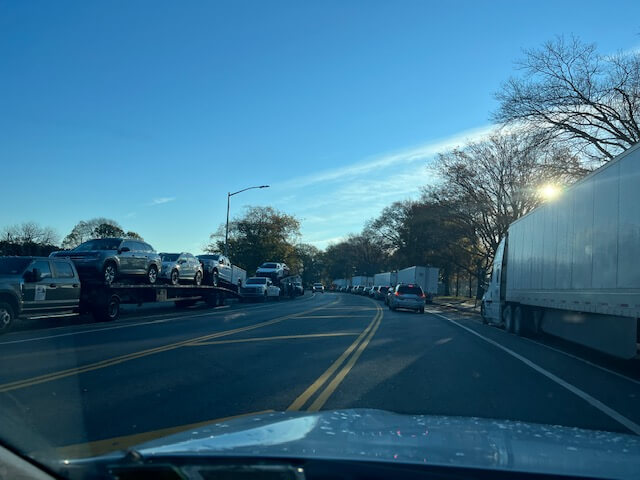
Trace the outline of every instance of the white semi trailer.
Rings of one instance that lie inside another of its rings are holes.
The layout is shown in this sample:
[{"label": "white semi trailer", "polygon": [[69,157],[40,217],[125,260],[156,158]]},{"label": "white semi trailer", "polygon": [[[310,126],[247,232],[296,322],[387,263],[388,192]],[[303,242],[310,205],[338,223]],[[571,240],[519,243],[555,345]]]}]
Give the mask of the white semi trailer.
[{"label": "white semi trailer", "polygon": [[485,322],[504,326],[508,331],[519,334],[528,329],[534,333],[542,331],[621,358],[632,358],[637,354],[638,336],[638,320],[640,316],[640,145],[636,145],[570,187],[554,200],[547,202],[511,224],[496,253],[489,285],[482,301],[482,315]]},{"label": "white semi trailer", "polygon": [[394,287],[397,283],[397,272],[386,272],[384,273],[375,274],[374,277],[373,284],[376,286],[385,286]]}]

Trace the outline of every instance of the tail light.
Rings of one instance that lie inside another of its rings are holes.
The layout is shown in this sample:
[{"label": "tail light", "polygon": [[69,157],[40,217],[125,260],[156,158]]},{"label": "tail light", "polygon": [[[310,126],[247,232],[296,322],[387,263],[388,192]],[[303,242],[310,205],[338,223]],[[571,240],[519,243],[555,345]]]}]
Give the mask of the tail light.
[{"label": "tail light", "polygon": [[426,298],[425,294],[423,293],[425,292],[421,293],[420,297],[422,298]]},{"label": "tail light", "polygon": [[400,293],[399,292],[395,292],[395,296],[398,296],[396,297],[400,296]]}]

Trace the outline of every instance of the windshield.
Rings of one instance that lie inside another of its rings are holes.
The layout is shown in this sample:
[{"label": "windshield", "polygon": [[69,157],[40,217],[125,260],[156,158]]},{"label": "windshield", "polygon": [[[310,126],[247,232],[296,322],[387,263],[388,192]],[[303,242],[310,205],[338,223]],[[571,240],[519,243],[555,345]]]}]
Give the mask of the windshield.
[{"label": "windshield", "polygon": [[119,250],[118,249],[121,243],[120,239],[99,239],[95,240],[92,240],[79,245],[72,250],[78,252],[87,251]]},{"label": "windshield", "polygon": [[0,257],[0,275],[19,275],[23,273],[27,267],[31,262],[31,258],[6,258]]},{"label": "windshield", "polygon": [[214,260],[216,261],[220,259],[219,255],[198,255],[197,258],[205,260]]},{"label": "windshield", "polygon": [[[640,475],[640,1],[528,0],[515,1],[343,0],[152,1],[0,0],[0,477],[20,478],[4,470],[3,446],[61,478],[85,476],[73,469],[95,467],[110,453],[113,470],[94,469],[95,478],[129,477],[117,467],[190,463],[192,453],[214,466],[213,456],[245,460],[270,456],[306,468],[303,457],[340,459],[342,466],[374,460],[395,468],[402,463],[439,464],[445,477],[453,467],[484,468],[509,473],[558,474],[557,478],[622,477],[616,468],[638,464],[632,479]],[[154,454],[141,443],[167,442]],[[185,478],[217,476],[192,470]]]}]

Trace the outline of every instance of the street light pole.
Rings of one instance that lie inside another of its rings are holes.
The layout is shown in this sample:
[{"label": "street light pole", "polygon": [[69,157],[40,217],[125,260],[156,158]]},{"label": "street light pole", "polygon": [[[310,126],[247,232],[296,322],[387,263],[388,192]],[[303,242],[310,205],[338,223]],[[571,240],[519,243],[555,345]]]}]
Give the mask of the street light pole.
[{"label": "street light pole", "polygon": [[254,186],[243,189],[232,193],[228,191],[227,204],[226,226],[225,233],[225,246],[224,253],[228,258],[228,243],[229,223],[230,201],[230,197],[248,190],[253,189],[258,189],[269,188],[269,185],[263,185],[259,186]]}]

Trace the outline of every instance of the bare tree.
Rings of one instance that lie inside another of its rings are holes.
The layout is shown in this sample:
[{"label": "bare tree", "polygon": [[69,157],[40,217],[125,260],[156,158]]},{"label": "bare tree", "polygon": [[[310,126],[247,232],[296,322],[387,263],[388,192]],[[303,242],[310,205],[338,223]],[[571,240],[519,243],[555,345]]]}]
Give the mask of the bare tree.
[{"label": "bare tree", "polygon": [[525,125],[540,134],[544,133],[547,139],[556,142],[567,142],[574,153],[580,154],[591,160],[590,168],[607,161],[640,140],[640,53],[622,53],[612,56],[604,56],[597,53],[595,45],[585,43],[574,37],[569,40],[559,37],[537,49],[526,50],[524,59],[518,63],[522,73],[522,77],[514,77],[507,81],[496,95],[501,105],[492,118],[500,123]]},{"label": "bare tree", "polygon": [[27,244],[29,243],[45,245],[53,245],[58,243],[59,239],[57,232],[51,227],[41,227],[38,223],[30,221],[17,225],[10,226],[3,228],[2,235],[2,240],[8,242],[20,244]]},{"label": "bare tree", "polygon": [[466,244],[459,246],[479,260],[473,262],[485,268],[492,259],[500,241],[513,221],[535,208],[541,201],[538,191],[541,185],[550,181],[557,182],[563,178],[552,175],[555,162],[562,162],[566,159],[548,148],[546,144],[531,141],[531,138],[517,133],[496,133],[486,140],[469,144],[462,148],[439,154],[437,167],[443,183],[425,193],[431,201],[447,205],[454,210],[450,217],[465,230]]}]

